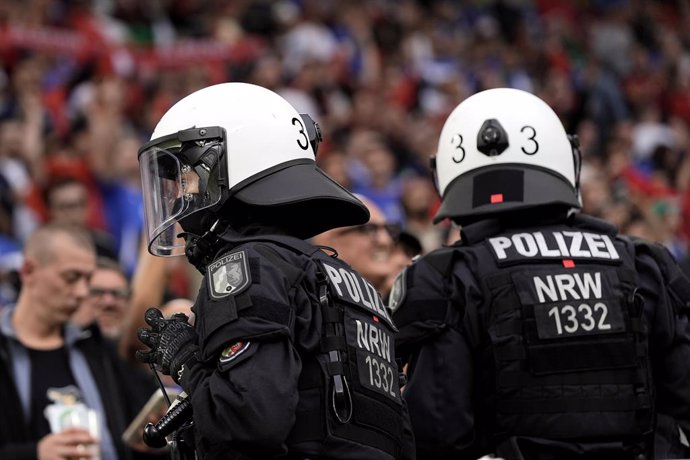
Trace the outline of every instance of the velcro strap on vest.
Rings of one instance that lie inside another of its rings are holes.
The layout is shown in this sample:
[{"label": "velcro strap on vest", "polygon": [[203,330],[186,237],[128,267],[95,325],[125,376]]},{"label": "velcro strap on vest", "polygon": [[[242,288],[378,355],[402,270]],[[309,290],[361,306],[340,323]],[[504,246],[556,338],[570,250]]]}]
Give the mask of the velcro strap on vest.
[{"label": "velcro strap on vest", "polygon": [[[400,412],[392,409],[387,405],[366,397],[358,393],[353,393],[353,403],[356,409],[353,414],[353,419],[351,423],[340,425],[335,431],[336,435],[355,440],[364,444],[372,446],[388,453],[397,459],[403,428]],[[386,433],[385,437],[382,433]]]},{"label": "velcro strap on vest", "polygon": [[267,320],[287,326],[290,320],[291,310],[289,306],[282,304],[276,303],[268,299],[258,296],[253,297],[253,305],[241,311],[241,317],[253,317]]},{"label": "velcro strap on vest", "polygon": [[246,291],[238,295],[234,296],[237,311],[243,311],[251,307],[253,304],[251,296]]},{"label": "velcro strap on vest", "polygon": [[[529,361],[532,371],[537,374],[543,374],[570,371],[578,371],[590,369],[610,369],[628,367],[632,367],[636,365],[635,357],[639,355],[635,345],[627,341],[609,342],[603,341],[588,343],[581,342],[570,344],[561,343],[555,346],[551,345],[534,345],[529,347]],[[604,354],[604,350],[610,351]]]},{"label": "velcro strap on vest", "polygon": [[539,413],[543,414],[569,412],[615,412],[634,411],[644,408],[650,407],[650,398],[646,395],[632,396],[620,398],[573,398],[565,397],[557,399],[504,400],[497,402],[497,408],[499,413],[507,414],[524,413]]},{"label": "velcro strap on vest", "polygon": [[[353,413],[353,419],[348,423],[334,426],[332,434],[336,437],[372,447],[385,452],[395,458],[399,457],[399,448],[403,429],[400,414],[392,410],[386,405],[354,393],[353,402],[355,409]],[[290,435],[290,442],[297,443],[307,441],[325,439],[326,435],[325,431],[326,423],[318,423],[322,418],[322,413],[318,411],[312,411],[301,414],[305,419],[314,421],[314,423],[304,423],[296,425]]]},{"label": "velcro strap on vest", "polygon": [[509,322],[504,322],[493,325],[493,330],[495,335],[499,337],[509,335],[522,335],[523,331],[522,324],[517,321],[511,321]]},{"label": "velcro strap on vest", "polygon": [[522,345],[506,345],[494,349],[495,360],[504,361],[523,360],[527,357],[525,349]]},{"label": "velcro strap on vest", "polygon": [[335,323],[342,324],[344,320],[344,310],[337,308],[324,308],[320,310],[322,311],[323,323]]},{"label": "velcro strap on vest", "polygon": [[326,336],[321,338],[320,344],[321,348],[321,352],[326,353],[333,351],[345,351],[347,348],[347,343],[345,337],[341,336]]},{"label": "velcro strap on vest", "polygon": [[328,362],[326,365],[327,372],[329,376],[340,375],[345,375],[345,369],[342,362],[338,361],[334,361],[336,362]]},{"label": "velcro strap on vest", "polygon": [[528,385],[532,385],[536,382],[540,385],[553,385],[557,386],[568,385],[591,385],[628,384],[642,382],[644,381],[636,369],[626,369],[611,371],[605,371],[551,374],[543,375],[536,377],[528,372],[502,372],[497,375],[497,384],[501,387],[517,386],[522,387]]}]

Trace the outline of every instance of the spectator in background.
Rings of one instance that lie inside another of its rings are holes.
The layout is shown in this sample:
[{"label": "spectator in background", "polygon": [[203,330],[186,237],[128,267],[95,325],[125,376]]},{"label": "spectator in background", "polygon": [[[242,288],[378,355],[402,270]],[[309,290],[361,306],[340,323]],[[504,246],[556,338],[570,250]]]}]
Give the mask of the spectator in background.
[{"label": "spectator in background", "polygon": [[404,179],[401,199],[401,203],[404,213],[404,226],[407,231],[419,239],[422,246],[422,252],[426,253],[441,246],[446,240],[448,231],[446,226],[433,224],[432,217],[434,210],[437,206],[439,201],[431,179],[424,177],[414,176]]},{"label": "spectator in background", "polygon": [[384,299],[387,304],[396,280],[399,280],[398,274],[403,270],[418,256],[423,254],[423,249],[421,243],[417,237],[403,229],[400,233],[391,252],[390,261],[391,268],[390,273],[383,286],[382,292],[387,293]]},{"label": "spectator in background", "polygon": [[400,225],[388,223],[380,208],[371,200],[361,195],[356,195],[369,210],[370,218],[366,224],[347,227],[336,228],[317,235],[312,238],[312,244],[334,249],[340,258],[349,264],[370,282],[379,292],[384,299],[387,295],[390,288],[388,284],[391,274],[397,274],[398,270],[392,265],[391,256],[397,239],[400,233]]},{"label": "spectator in background", "polygon": [[96,268],[89,281],[89,290],[87,296],[71,319],[74,323],[84,328],[95,324],[103,336],[112,340],[117,341],[122,335],[124,318],[128,309],[131,292],[128,280],[121,266],[117,261],[103,257],[98,257],[96,264]]},{"label": "spectator in background", "polygon": [[87,187],[77,179],[70,177],[57,177],[47,185],[44,191],[44,199],[47,209],[49,221],[76,225],[87,230],[95,244],[98,256],[106,257],[117,260],[117,254],[112,236],[106,232],[89,227],[87,221],[87,209],[89,198],[89,193]]},{"label": "spectator in background", "polygon": [[128,116],[126,104],[128,99],[126,81],[110,76],[99,81],[84,83],[83,90],[87,95],[79,106],[79,110],[87,120],[88,145],[84,152],[92,178],[95,193],[101,201],[104,227],[113,237],[119,260],[128,276],[131,276],[136,266],[139,242],[143,228],[143,203],[137,153],[142,139]]},{"label": "spectator in background", "polygon": [[141,190],[141,182],[137,155],[140,139],[131,133],[126,133],[123,137],[116,139],[113,150],[107,154],[102,155],[101,162],[106,163],[100,166],[97,183],[103,202],[103,209],[109,232],[113,237],[114,242],[118,255],[118,259],[128,277],[132,276],[138,262],[139,246],[143,229],[143,200]]},{"label": "spectator in background", "polygon": [[192,312],[192,307],[194,303],[193,300],[186,298],[173,298],[164,303],[160,308],[161,312],[165,317],[169,317],[177,313],[184,313],[189,319],[190,324],[194,324],[194,320],[195,316],[193,310]]},{"label": "spectator in background", "polygon": [[[153,390],[153,381],[119,359],[113,347],[108,345],[96,331],[85,333],[69,320],[89,293],[89,280],[96,267],[96,255],[92,240],[82,228],[62,223],[50,223],[37,229],[26,241],[21,269],[22,287],[16,306],[4,309],[0,318],[0,406],[4,409],[0,421],[0,457],[15,460],[70,458],[91,458],[97,450],[103,460],[148,458],[125,447],[119,437]],[[83,429],[72,428],[53,434],[43,411],[49,403],[48,389],[59,392],[68,393],[98,413],[99,425],[98,440]]]},{"label": "spectator in background", "polygon": [[395,156],[386,142],[384,137],[376,132],[362,129],[355,132],[348,143],[347,151],[352,161],[352,191],[365,196],[377,206],[383,214],[388,222],[401,224],[403,220],[402,210],[400,205],[401,189],[401,183],[397,173],[398,164]]},{"label": "spectator in background", "polygon": [[15,119],[8,119],[0,122],[0,173],[7,182],[8,188],[2,189],[3,199],[13,198],[14,202],[12,219],[6,221],[8,228],[18,241],[23,241],[38,223],[39,218],[27,205],[25,201],[37,174],[38,159],[34,159],[32,163],[26,158],[31,156],[30,151],[26,146],[28,138],[32,137],[24,135],[30,130],[27,124]]},{"label": "spectator in background", "polygon": [[0,308],[8,303],[13,303],[16,299],[19,289],[18,282],[18,270],[20,266],[22,257],[21,250],[21,242],[16,239],[13,229],[13,218],[15,207],[15,202],[14,195],[8,182],[1,173],[0,176]]},{"label": "spectator in background", "polygon": [[348,168],[348,155],[344,152],[340,150],[334,150],[319,156],[317,159],[317,163],[322,170],[331,177],[343,185],[348,190],[352,188],[351,180]]}]

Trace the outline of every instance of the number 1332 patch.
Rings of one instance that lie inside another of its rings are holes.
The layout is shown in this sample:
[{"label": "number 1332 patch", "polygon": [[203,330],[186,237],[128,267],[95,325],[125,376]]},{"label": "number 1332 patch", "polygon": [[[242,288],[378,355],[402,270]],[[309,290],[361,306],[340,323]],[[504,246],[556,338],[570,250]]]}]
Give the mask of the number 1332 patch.
[{"label": "number 1332 patch", "polygon": [[605,302],[599,301],[591,303],[581,302],[583,303],[539,305],[535,306],[535,314],[538,336],[543,339],[549,339],[623,332],[625,328],[624,316],[619,302],[609,299]]},{"label": "number 1332 patch", "polygon": [[580,336],[618,333],[626,330],[624,313],[621,301],[622,291],[618,280],[614,272],[606,270],[595,271],[573,271],[561,273],[549,273],[521,274],[514,277],[523,305],[533,305],[538,336],[542,339],[554,339]]}]

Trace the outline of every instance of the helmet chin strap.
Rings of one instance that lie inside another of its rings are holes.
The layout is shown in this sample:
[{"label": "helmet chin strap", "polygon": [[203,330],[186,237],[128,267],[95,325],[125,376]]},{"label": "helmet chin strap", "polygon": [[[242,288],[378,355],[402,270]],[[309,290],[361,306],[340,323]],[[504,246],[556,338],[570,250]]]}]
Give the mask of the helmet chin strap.
[{"label": "helmet chin strap", "polygon": [[210,263],[215,255],[217,246],[219,242],[219,234],[218,234],[220,219],[216,219],[206,232],[201,235],[188,231],[181,232],[178,236],[185,238],[185,254],[190,263],[195,266],[199,272],[204,273],[208,264]]}]

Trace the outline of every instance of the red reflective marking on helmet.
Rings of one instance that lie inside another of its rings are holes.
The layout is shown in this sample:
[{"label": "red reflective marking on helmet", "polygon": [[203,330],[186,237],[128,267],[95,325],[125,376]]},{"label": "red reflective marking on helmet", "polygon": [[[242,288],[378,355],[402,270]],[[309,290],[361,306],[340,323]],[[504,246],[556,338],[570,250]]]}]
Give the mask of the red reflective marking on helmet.
[{"label": "red reflective marking on helmet", "polygon": [[564,259],[562,262],[564,267],[567,268],[571,268],[575,267],[575,263],[573,260],[569,259]]},{"label": "red reflective marking on helmet", "polygon": [[503,194],[494,194],[490,196],[490,201],[492,204],[495,203],[499,203],[503,202]]},{"label": "red reflective marking on helmet", "polygon": [[373,320],[376,322],[379,322],[379,318],[377,316],[373,316]]}]

